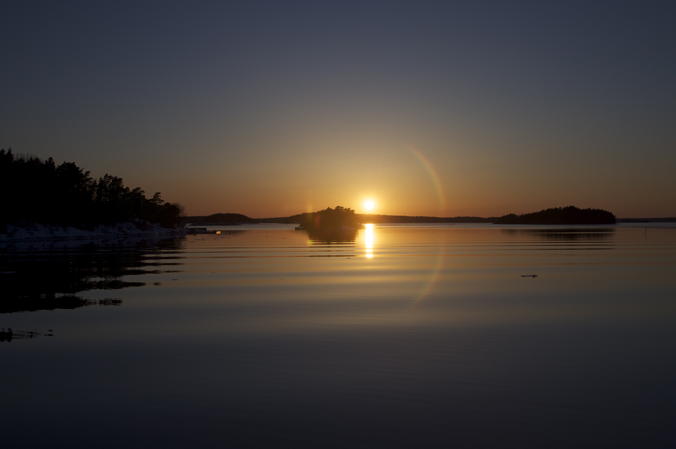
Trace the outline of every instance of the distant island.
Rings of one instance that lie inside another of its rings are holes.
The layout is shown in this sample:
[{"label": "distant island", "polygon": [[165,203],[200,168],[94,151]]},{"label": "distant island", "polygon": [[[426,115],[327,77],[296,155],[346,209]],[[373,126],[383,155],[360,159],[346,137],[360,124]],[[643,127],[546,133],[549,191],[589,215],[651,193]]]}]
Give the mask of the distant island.
[{"label": "distant island", "polygon": [[182,222],[190,224],[194,226],[225,225],[229,225],[252,224],[264,222],[259,219],[255,219],[239,213],[216,213],[208,216],[193,216],[183,217]]},{"label": "distant island", "polygon": [[356,237],[357,231],[363,227],[358,215],[351,209],[340,206],[333,208],[327,208],[323,210],[311,213],[302,214],[299,218],[296,230],[303,230],[307,232],[310,239],[323,242],[338,242],[353,241]]},{"label": "distant island", "polygon": [[616,217],[611,212],[600,209],[582,209],[572,206],[567,207],[551,208],[536,212],[519,215],[511,214],[500,217],[494,220],[493,223],[498,224],[532,224],[551,225],[568,224],[572,225],[577,224],[612,224],[616,223]]},{"label": "distant island", "polygon": [[302,214],[298,219],[299,229],[311,231],[316,231],[329,229],[340,230],[353,230],[361,228],[362,225],[358,215],[351,209],[340,206],[333,208],[327,208],[323,210],[311,213]]},{"label": "distant island", "polygon": [[[550,225],[577,225],[614,224],[617,220],[614,214],[608,211],[600,209],[581,209],[574,206],[551,208],[536,212],[518,215],[510,214],[499,217],[474,217],[470,216],[452,217],[440,217],[418,216],[357,214],[349,209],[337,206],[335,210],[351,211],[350,219],[357,223],[460,223],[513,224]],[[265,218],[252,218],[242,214],[222,213],[205,216],[184,217],[184,221],[193,225],[229,225],[267,223],[278,223],[297,224],[305,227],[311,217],[318,217],[333,209],[329,208],[322,211],[294,215],[287,217]]]},{"label": "distant island", "polygon": [[73,162],[55,163],[52,157],[44,161],[35,157],[22,157],[14,155],[11,149],[0,149],[0,202],[2,209],[0,216],[0,233],[13,238],[39,228],[47,237],[58,229],[68,227],[74,235],[81,231],[89,235],[103,232],[111,234],[120,233],[150,232],[162,229],[175,228],[180,225],[181,206],[163,200],[159,192],[147,198],[143,189],[126,187],[122,179],[108,174],[96,179]]}]

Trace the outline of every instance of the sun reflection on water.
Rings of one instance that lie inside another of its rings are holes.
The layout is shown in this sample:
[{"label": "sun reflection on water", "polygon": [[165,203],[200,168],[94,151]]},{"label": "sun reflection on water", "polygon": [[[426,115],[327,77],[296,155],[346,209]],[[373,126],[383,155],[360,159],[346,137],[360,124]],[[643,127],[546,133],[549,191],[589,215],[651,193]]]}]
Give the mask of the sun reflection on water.
[{"label": "sun reflection on water", "polygon": [[374,252],[376,237],[375,228],[375,224],[371,223],[366,223],[368,224],[364,224],[364,254],[367,259],[372,259],[374,256]]}]

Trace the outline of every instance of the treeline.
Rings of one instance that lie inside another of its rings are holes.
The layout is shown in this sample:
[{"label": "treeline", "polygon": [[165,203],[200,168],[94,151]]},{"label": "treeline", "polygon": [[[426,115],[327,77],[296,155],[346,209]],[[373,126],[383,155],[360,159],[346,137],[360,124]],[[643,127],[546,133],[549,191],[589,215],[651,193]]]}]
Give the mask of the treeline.
[{"label": "treeline", "polygon": [[72,162],[57,164],[50,158],[44,161],[35,157],[20,157],[13,154],[11,149],[0,149],[0,228],[9,224],[22,225],[31,224],[66,225],[86,228],[102,224],[112,224],[126,222],[148,223],[159,224],[166,227],[175,227],[179,222],[181,208],[177,204],[165,202],[158,192],[148,199],[141,188],[130,188],[124,185],[122,179],[108,174],[97,179],[92,178],[89,173]]},{"label": "treeline", "polygon": [[615,215],[608,211],[600,209],[581,209],[574,206],[567,206],[542,210],[537,212],[519,215],[511,214],[503,216],[494,220],[495,224],[599,224],[614,224],[616,221]]}]

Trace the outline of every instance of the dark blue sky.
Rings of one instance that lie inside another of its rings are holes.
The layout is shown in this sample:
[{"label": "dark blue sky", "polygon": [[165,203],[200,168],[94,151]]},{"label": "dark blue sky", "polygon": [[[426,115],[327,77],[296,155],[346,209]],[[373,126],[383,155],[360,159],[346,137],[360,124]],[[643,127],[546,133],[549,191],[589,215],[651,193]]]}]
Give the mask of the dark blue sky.
[{"label": "dark blue sky", "polygon": [[26,2],[3,5],[0,11],[1,78],[0,147],[11,147],[17,152],[77,162],[99,176],[108,171],[150,191],[161,190],[166,198],[184,203],[189,213],[237,211],[255,215],[285,214],[339,203],[354,207],[365,194],[378,198],[382,212],[418,214],[494,214],[567,204],[610,208],[620,215],[676,215],[676,45],[676,7],[673,2],[276,2]]}]

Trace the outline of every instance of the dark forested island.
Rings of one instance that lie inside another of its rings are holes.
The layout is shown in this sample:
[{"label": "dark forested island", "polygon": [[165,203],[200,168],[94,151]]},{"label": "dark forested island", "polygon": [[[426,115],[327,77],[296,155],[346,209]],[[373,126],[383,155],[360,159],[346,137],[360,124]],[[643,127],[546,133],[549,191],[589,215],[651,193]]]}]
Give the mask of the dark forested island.
[{"label": "dark forested island", "polygon": [[340,206],[333,208],[327,208],[317,212],[301,214],[298,220],[299,226],[295,229],[306,231],[312,240],[326,242],[333,242],[354,241],[358,230],[363,226],[357,214],[351,209]]},{"label": "dark forested island", "polygon": [[126,187],[121,178],[107,174],[97,179],[92,178],[89,173],[72,162],[55,163],[52,157],[44,161],[35,157],[18,157],[10,150],[0,149],[0,202],[2,209],[0,216],[0,233],[6,231],[8,225],[20,226],[44,225],[69,226],[84,229],[89,229],[101,225],[113,225],[123,223],[132,223],[141,228],[148,225],[159,225],[165,227],[174,227],[180,223],[181,206],[163,200],[159,192],[148,198],[142,189]]},{"label": "dark forested island", "polygon": [[297,224],[305,226],[309,219],[327,211],[336,210],[351,211],[350,219],[358,223],[476,223],[499,224],[544,224],[549,225],[566,224],[570,225],[579,224],[614,224],[617,220],[611,212],[600,209],[582,209],[572,206],[553,208],[520,215],[510,214],[499,217],[474,217],[470,216],[448,217],[356,214],[349,209],[338,206],[334,209],[330,208],[313,213],[299,214],[287,217],[265,218],[252,218],[242,214],[224,213],[202,216],[185,217],[185,222],[195,225],[228,225],[266,223],[278,223]]},{"label": "dark forested island", "polygon": [[351,209],[340,206],[333,208],[327,208],[317,212],[301,214],[298,220],[299,227],[306,230],[334,229],[353,230],[361,227],[361,222],[357,214]]},{"label": "dark forested island", "polygon": [[551,208],[536,212],[519,215],[513,214],[506,215],[493,220],[492,222],[496,224],[541,224],[546,225],[571,224],[614,224],[616,220],[615,216],[611,212],[600,209],[582,209],[572,206],[567,207]]}]

